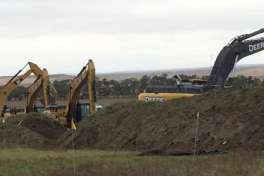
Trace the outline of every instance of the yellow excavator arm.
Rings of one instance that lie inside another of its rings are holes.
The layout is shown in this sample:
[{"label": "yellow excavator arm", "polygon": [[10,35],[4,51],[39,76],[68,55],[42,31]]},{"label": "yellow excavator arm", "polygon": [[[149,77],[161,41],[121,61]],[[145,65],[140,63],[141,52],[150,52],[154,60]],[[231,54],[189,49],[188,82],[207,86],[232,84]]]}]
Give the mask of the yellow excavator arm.
[{"label": "yellow excavator arm", "polygon": [[96,98],[96,75],[95,66],[92,60],[91,59],[88,63],[88,94],[89,106],[89,110],[91,114],[95,113],[96,109],[96,104],[95,106]]},{"label": "yellow excavator arm", "polygon": [[86,84],[88,84],[88,99],[89,109],[89,113],[92,114],[95,112],[95,100],[96,102],[95,95],[95,68],[94,64],[92,60],[89,60],[88,64],[85,65],[77,76],[71,81],[70,85],[70,89],[68,97],[67,106],[65,111],[65,115],[67,118],[68,127],[69,126],[71,126],[73,120],[75,115],[76,115],[77,107],[76,107],[81,88]]},{"label": "yellow excavator arm", "polygon": [[49,105],[49,89],[50,85],[48,72],[45,68],[44,70],[43,68],[42,73],[27,90],[27,103],[26,112],[32,112],[33,110],[34,101],[37,97],[38,92],[41,90],[43,95],[42,104],[43,104],[45,108]]},{"label": "yellow excavator arm", "polygon": [[40,67],[36,64],[31,62],[28,62],[28,64],[32,73],[34,73],[35,77],[36,75],[37,77],[42,75],[43,73],[43,72]]},{"label": "yellow excavator arm", "polygon": [[[4,114],[6,102],[7,97],[9,96],[11,92],[15,90],[20,84],[21,82],[31,75],[32,72],[36,77],[41,77],[42,71],[37,65],[31,62],[28,62],[26,65],[13,76],[0,90],[0,108],[1,116],[5,115]],[[25,72],[24,74],[20,75],[19,74],[24,70],[27,65],[29,65],[30,69]]]}]

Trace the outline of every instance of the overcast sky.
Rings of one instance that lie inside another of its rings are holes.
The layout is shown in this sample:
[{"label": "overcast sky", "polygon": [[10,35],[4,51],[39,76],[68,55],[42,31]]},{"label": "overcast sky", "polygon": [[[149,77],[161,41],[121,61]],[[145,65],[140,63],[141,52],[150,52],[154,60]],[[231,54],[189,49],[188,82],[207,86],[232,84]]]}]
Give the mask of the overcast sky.
[{"label": "overcast sky", "polygon": [[[0,0],[0,61],[0,75],[12,75],[28,61],[32,61],[48,69],[50,73],[77,73],[90,57],[94,60],[98,72],[109,72],[166,69],[212,66],[218,53],[224,45],[228,43],[230,39],[238,35],[256,30],[263,27],[264,5],[264,0],[252,0],[248,1],[238,0],[45,0]],[[244,59],[240,64],[249,64],[264,63],[264,52]]]}]

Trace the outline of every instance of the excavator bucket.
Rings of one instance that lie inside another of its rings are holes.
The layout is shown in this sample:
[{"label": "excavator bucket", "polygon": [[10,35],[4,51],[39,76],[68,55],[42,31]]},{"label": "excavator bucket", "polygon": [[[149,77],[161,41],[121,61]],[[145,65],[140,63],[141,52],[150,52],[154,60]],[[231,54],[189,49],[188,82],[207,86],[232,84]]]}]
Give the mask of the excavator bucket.
[{"label": "excavator bucket", "polygon": [[75,124],[73,119],[71,119],[71,129],[73,130],[77,130],[77,128]]}]

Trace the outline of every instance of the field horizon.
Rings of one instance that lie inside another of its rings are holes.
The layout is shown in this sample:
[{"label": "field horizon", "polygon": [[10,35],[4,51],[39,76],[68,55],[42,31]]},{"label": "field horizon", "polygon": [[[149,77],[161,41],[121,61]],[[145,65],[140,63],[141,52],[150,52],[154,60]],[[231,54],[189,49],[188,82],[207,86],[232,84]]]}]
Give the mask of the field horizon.
[{"label": "field horizon", "polygon": [[[97,77],[100,79],[116,80],[119,81],[130,78],[136,78],[138,79],[145,75],[150,76],[152,76],[166,74],[170,77],[175,75],[176,74],[192,75],[203,76],[209,75],[211,70],[211,67],[198,67],[196,68],[186,68],[178,69],[150,70],[128,71],[111,72],[107,73],[97,73]],[[235,68],[234,71],[231,76],[243,75],[244,76],[250,76],[262,79],[264,78],[264,64],[259,64],[261,65],[240,65]],[[50,80],[51,82],[72,79],[76,76],[74,74],[56,73],[58,74],[50,74]],[[34,76],[30,76],[30,77],[23,81],[21,85],[27,86],[33,82],[35,78]],[[12,76],[0,76],[0,86],[4,85]]]}]

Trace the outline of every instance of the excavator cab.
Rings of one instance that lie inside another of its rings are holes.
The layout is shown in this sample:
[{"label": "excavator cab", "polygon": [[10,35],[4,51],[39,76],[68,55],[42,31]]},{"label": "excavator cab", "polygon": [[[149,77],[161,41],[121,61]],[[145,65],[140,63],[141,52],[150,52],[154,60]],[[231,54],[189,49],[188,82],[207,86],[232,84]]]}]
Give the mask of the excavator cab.
[{"label": "excavator cab", "polygon": [[[74,129],[76,128],[75,123],[78,122],[92,114],[95,113],[96,109],[96,105],[95,104],[96,100],[95,79],[95,68],[94,64],[92,60],[89,60],[87,64],[83,67],[77,76],[71,80],[70,85],[67,101],[66,105],[54,105],[48,106],[47,111],[48,111],[56,118],[60,120],[65,121],[66,119],[67,127],[70,128]],[[87,85],[88,89],[88,93],[87,102],[82,102],[80,99],[80,94],[81,90],[85,84]]]},{"label": "excavator cab", "polygon": [[78,101],[76,105],[76,121],[78,122],[84,119],[89,117],[90,113],[89,112],[89,103],[86,103]]}]

